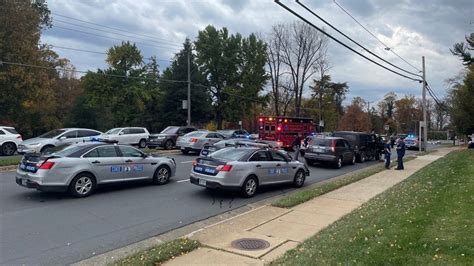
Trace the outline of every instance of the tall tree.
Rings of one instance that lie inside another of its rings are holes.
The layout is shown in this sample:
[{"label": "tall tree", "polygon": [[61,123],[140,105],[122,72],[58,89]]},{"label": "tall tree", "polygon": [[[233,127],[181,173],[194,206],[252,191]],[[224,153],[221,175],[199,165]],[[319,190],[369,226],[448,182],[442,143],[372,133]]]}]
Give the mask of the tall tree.
[{"label": "tall tree", "polygon": [[340,130],[345,130],[356,131],[367,132],[371,131],[372,127],[368,119],[367,113],[363,111],[365,103],[363,99],[359,97],[355,97],[352,102],[351,106],[348,106],[344,114],[341,118],[338,128]]},{"label": "tall tree", "polygon": [[154,116],[157,118],[153,127],[155,129],[162,129],[166,126],[171,125],[185,125],[187,120],[187,110],[182,108],[182,100],[187,100],[187,83],[182,83],[170,82],[166,80],[187,80],[187,75],[188,55],[190,55],[191,84],[191,107],[192,121],[193,125],[200,125],[212,118],[210,114],[212,110],[211,107],[211,98],[207,88],[207,82],[205,76],[198,71],[198,66],[195,61],[196,57],[192,52],[192,44],[189,39],[185,40],[182,50],[176,54],[171,64],[163,73],[160,83],[161,92],[160,109]]},{"label": "tall tree", "polygon": [[213,99],[213,103],[214,113],[218,128],[222,128],[226,103],[231,96],[229,90],[236,87],[239,76],[239,67],[241,63],[240,53],[241,49],[241,41],[242,37],[238,34],[234,35],[229,33],[226,27],[219,30],[210,25],[198,33],[198,37],[195,43],[196,53],[196,61],[199,66],[201,71],[207,79],[209,84],[209,91]]}]

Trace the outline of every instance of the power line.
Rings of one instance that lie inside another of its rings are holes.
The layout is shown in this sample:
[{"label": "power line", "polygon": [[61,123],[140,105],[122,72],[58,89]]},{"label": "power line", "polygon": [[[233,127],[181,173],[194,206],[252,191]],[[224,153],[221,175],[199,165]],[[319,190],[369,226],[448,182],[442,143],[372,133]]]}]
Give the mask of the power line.
[{"label": "power line", "polygon": [[83,25],[78,24],[65,21],[56,19],[54,21],[75,26],[102,32],[106,33],[113,34],[130,38],[133,38],[141,40],[150,41],[158,44],[163,45],[174,47],[181,47],[182,45],[173,44],[169,44],[162,41],[156,41],[154,40],[137,37],[125,34],[118,33],[110,31],[104,30],[98,28],[85,26]]},{"label": "power line", "polygon": [[140,36],[154,39],[175,44],[181,45],[181,43],[173,41],[170,41],[166,39],[155,37],[150,35],[142,34],[126,30],[118,28],[107,26],[101,24],[95,23],[88,21],[75,18],[63,15],[56,13],[52,13],[53,15],[61,17],[72,20],[78,21],[80,22],[105,28],[128,33]]},{"label": "power line", "polygon": [[420,77],[417,73],[414,73],[406,70],[397,66],[386,60],[369,50],[365,47],[345,34],[328,22],[314,12],[298,0],[296,0],[297,3],[313,15],[322,21],[337,32],[342,35],[361,48],[372,55],[395,68],[400,70],[406,73]]},{"label": "power line", "polygon": [[112,74],[94,72],[88,71],[84,71],[72,69],[63,68],[59,67],[52,67],[36,65],[20,63],[16,62],[9,62],[0,60],[0,65],[4,64],[9,65],[17,66],[34,68],[59,71],[70,72],[82,73],[86,74],[90,73],[105,76],[122,78],[133,79],[141,80],[160,81],[174,83],[187,83],[187,81],[176,80],[157,78],[159,79],[154,79],[142,77],[129,76]]},{"label": "power line", "polygon": [[[70,50],[82,52],[92,53],[94,54],[98,54],[107,55],[107,53],[103,52],[94,51],[82,49],[75,48],[69,47],[60,46],[49,44],[47,45],[56,48]],[[170,62],[174,62],[172,60],[164,59],[156,59],[156,61]],[[150,60],[151,58],[152,57],[148,57],[144,59],[146,59]]]},{"label": "power line", "polygon": [[308,24],[333,40],[348,49],[360,56],[373,63],[395,74],[413,81],[416,81],[421,82],[421,80],[410,77],[391,69],[369,58],[350,47],[337,39],[312,23],[285,5],[280,2],[280,0],[274,0],[277,4],[281,6],[288,11]]},{"label": "power line", "polygon": [[384,46],[384,49],[391,52],[407,64],[414,68],[416,70],[420,72],[421,72],[421,70],[415,66],[410,63],[402,57],[391,48],[383,42],[377,37],[368,29],[363,25],[353,16],[335,0],[332,1],[344,12],[350,17],[367,32],[380,43]]},{"label": "power line", "polygon": [[[123,42],[124,40],[119,38],[109,37],[111,36],[106,36],[89,32],[65,27],[54,25],[52,25],[56,28],[64,29],[67,30],[77,32],[84,34],[95,36],[108,39],[118,40]],[[170,47],[165,47],[151,44],[139,42],[134,42],[134,43],[146,46],[154,47],[162,49],[176,50]]]}]

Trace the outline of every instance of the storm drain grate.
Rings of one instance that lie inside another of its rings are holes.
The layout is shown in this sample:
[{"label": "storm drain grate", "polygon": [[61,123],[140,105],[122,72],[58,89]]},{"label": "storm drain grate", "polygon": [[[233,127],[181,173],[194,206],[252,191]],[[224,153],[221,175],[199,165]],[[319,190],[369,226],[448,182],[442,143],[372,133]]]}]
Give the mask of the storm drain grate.
[{"label": "storm drain grate", "polygon": [[237,249],[244,250],[259,250],[268,248],[270,245],[270,243],[266,241],[261,239],[251,238],[241,238],[243,239],[239,239],[232,241],[231,246]]}]

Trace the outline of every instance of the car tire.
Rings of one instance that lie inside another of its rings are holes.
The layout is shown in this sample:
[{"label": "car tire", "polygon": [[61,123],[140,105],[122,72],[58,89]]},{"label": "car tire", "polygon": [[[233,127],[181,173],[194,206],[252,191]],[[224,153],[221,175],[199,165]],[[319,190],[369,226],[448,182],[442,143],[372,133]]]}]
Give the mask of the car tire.
[{"label": "car tire", "polygon": [[163,166],[159,166],[156,170],[153,179],[153,183],[157,185],[162,185],[166,184],[169,180],[170,178],[171,170],[165,165],[161,165]]},{"label": "car tire", "polygon": [[359,154],[359,161],[360,163],[364,163],[366,161],[366,157],[365,152],[364,154],[363,152]]},{"label": "car tire", "polygon": [[169,150],[172,149],[172,148],[174,145],[172,140],[167,140],[165,143],[164,148],[165,150]]},{"label": "car tire", "polygon": [[146,147],[147,145],[146,144],[146,140],[145,139],[141,139],[138,144],[138,147],[142,149]]},{"label": "car tire", "polygon": [[305,181],[305,174],[304,170],[301,170],[301,169],[296,172],[293,182],[293,186],[297,188],[299,188],[303,186]]},{"label": "car tire", "polygon": [[74,177],[69,186],[69,191],[71,195],[77,198],[82,198],[90,196],[94,191],[96,187],[96,180],[94,176],[88,173],[80,173]]},{"label": "car tire", "polygon": [[312,165],[316,162],[313,160],[305,158],[305,160],[308,166],[309,165]]},{"label": "car tire", "polygon": [[16,152],[17,148],[15,144],[11,142],[7,142],[2,145],[1,148],[0,154],[2,154],[6,156],[10,156],[14,154]]},{"label": "car tire", "polygon": [[54,146],[52,145],[47,145],[43,147],[40,151],[41,153],[45,153],[54,148]]},{"label": "car tire", "polygon": [[356,161],[356,156],[354,153],[350,162],[351,165],[355,165]]},{"label": "car tire", "polygon": [[181,150],[182,154],[186,155],[190,152],[188,150]]},{"label": "car tire", "polygon": [[338,157],[336,162],[335,162],[334,166],[336,169],[340,169],[342,167],[343,161],[342,157]]},{"label": "car tire", "polygon": [[256,177],[257,176],[248,176],[243,183],[241,190],[241,192],[242,196],[246,198],[250,198],[254,196],[256,194],[258,187],[258,181]]}]

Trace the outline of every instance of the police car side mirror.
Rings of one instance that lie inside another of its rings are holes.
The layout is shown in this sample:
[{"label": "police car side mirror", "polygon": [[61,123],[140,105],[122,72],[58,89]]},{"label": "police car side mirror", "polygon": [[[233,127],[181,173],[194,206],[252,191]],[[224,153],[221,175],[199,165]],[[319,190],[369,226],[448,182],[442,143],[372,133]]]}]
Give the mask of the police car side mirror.
[{"label": "police car side mirror", "polygon": [[66,139],[66,137],[64,136],[60,137],[59,140],[61,140],[61,141]]}]

